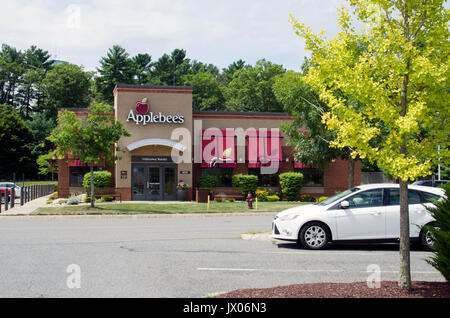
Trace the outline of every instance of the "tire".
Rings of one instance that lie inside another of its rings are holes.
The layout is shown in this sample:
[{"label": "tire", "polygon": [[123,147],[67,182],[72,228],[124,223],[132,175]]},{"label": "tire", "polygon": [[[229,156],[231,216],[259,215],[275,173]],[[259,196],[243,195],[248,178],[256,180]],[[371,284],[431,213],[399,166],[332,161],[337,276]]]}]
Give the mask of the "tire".
[{"label": "tire", "polygon": [[[431,232],[427,228],[423,228],[420,235],[420,242],[425,249],[433,251],[434,249],[434,238]],[[432,226],[435,227],[431,224],[426,225],[428,226]]]},{"label": "tire", "polygon": [[311,222],[302,227],[299,234],[299,240],[302,246],[308,249],[318,250],[324,248],[330,240],[330,234],[328,229],[323,223],[317,222]]}]

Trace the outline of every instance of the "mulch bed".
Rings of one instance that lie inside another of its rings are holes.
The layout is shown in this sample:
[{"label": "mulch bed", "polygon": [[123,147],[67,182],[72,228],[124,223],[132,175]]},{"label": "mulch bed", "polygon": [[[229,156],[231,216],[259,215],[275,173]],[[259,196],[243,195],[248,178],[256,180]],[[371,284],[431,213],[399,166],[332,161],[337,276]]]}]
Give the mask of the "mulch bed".
[{"label": "mulch bed", "polygon": [[218,298],[450,298],[450,284],[446,282],[434,282],[416,281],[412,282],[412,288],[410,292],[400,289],[395,281],[383,281],[380,288],[368,288],[367,282],[343,283],[325,283],[301,284],[259,289],[246,289],[233,291],[219,295]]}]

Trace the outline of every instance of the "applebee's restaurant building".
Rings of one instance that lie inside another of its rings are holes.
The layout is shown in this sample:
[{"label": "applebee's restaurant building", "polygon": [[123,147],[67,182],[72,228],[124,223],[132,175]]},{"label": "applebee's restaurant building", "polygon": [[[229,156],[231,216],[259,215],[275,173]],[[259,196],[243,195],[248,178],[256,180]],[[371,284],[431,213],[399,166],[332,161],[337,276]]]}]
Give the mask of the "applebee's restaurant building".
[{"label": "applebee's restaurant building", "polygon": [[[348,166],[347,161],[337,160],[330,163],[322,170],[296,162],[287,143],[288,138],[278,130],[282,122],[292,120],[292,116],[282,113],[249,113],[196,111],[192,111],[192,87],[117,85],[114,91],[114,105],[115,117],[131,133],[131,137],[122,137],[118,145],[124,152],[120,153],[121,159],[111,165],[96,166],[98,170],[106,169],[112,173],[111,190],[121,194],[122,201],[171,201],[177,199],[176,185],[182,182],[188,185],[187,200],[195,200],[197,181],[200,176],[206,174],[217,175],[218,184],[213,193],[231,193],[239,190],[232,188],[232,176],[236,174],[248,174],[257,175],[259,186],[274,191],[279,191],[279,173],[297,171],[305,176],[305,185],[300,193],[316,197],[332,195],[347,188]],[[77,160],[59,160],[58,191],[60,198],[82,192],[82,180],[89,167]],[[360,184],[360,168],[358,162],[355,171],[355,184]],[[87,117],[87,110],[73,110],[80,117]]]}]

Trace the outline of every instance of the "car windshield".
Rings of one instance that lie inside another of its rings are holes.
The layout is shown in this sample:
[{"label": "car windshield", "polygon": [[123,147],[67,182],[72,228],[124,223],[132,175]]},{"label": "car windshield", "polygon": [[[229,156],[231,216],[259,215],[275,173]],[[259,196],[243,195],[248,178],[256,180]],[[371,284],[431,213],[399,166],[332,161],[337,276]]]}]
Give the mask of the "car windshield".
[{"label": "car windshield", "polygon": [[320,206],[325,206],[333,203],[346,196],[359,190],[361,189],[356,187],[355,187],[342,192],[335,195],[316,204]]}]

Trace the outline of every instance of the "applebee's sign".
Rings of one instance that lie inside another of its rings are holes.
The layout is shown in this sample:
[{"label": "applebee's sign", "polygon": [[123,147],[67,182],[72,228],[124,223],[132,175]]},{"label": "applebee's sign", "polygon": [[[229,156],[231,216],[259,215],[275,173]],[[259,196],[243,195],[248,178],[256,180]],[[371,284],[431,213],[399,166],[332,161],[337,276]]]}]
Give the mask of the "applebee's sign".
[{"label": "applebee's sign", "polygon": [[133,121],[138,125],[141,124],[146,125],[149,123],[163,123],[184,124],[184,116],[176,114],[177,115],[167,115],[160,112],[157,113],[149,112],[149,106],[146,97],[141,101],[137,101],[135,105],[135,112],[131,109],[127,118],[126,122]]}]

